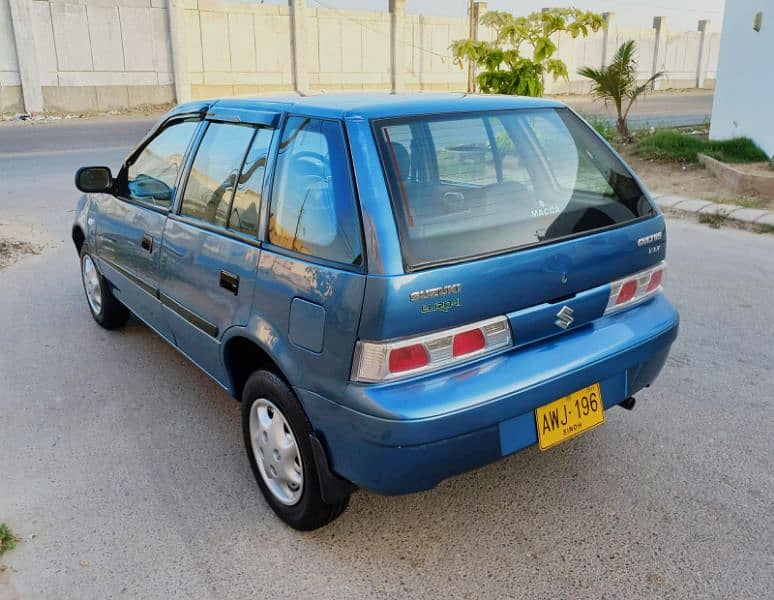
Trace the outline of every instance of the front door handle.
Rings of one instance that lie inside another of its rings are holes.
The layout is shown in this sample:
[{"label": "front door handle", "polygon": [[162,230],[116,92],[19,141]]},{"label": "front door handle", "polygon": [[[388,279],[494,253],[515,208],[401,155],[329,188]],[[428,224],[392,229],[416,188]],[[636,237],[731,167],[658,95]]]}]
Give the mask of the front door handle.
[{"label": "front door handle", "polygon": [[141,247],[148,252],[152,252],[153,246],[153,237],[147,234],[144,234],[141,241]]},{"label": "front door handle", "polygon": [[220,274],[220,286],[236,295],[237,295],[238,291],[239,283],[239,276],[235,274],[221,269]]}]

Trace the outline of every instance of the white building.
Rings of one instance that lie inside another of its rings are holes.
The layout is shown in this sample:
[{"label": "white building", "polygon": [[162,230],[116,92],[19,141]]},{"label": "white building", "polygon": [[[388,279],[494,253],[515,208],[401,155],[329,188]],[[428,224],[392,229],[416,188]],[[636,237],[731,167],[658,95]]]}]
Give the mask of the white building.
[{"label": "white building", "polygon": [[720,52],[710,132],[710,139],[724,139],[740,136],[751,137],[769,156],[774,156],[774,72],[771,65],[774,60],[774,0],[735,0],[726,2],[720,47]]}]

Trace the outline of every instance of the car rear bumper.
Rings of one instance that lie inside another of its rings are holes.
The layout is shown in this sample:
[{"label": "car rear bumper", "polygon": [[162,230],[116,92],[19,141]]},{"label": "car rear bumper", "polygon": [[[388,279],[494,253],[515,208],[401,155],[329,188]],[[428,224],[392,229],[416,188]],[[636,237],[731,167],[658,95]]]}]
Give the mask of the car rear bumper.
[{"label": "car rear bumper", "polygon": [[407,381],[381,385],[349,385],[345,397],[334,402],[306,389],[296,391],[327,451],[332,471],[362,487],[384,494],[400,494],[430,489],[445,478],[483,465],[538,442],[533,409],[598,381],[606,408],[616,405],[654,381],[662,368],[678,330],[679,314],[661,293],[638,307],[602,318],[580,329],[447,371]]}]

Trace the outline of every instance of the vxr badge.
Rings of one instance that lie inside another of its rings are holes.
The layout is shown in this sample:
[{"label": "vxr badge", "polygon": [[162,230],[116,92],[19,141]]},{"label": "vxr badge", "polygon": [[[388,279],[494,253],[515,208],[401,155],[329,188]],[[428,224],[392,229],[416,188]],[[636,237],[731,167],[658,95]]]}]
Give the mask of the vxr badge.
[{"label": "vxr badge", "polygon": [[553,323],[564,330],[566,330],[575,320],[572,315],[574,313],[573,309],[566,305],[560,309],[556,315],[557,319]]}]

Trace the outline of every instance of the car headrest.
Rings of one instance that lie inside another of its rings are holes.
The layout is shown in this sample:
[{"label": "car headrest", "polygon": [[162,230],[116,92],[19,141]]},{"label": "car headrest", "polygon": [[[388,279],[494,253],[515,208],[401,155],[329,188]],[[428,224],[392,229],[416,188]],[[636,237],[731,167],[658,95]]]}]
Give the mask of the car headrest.
[{"label": "car headrest", "polygon": [[408,179],[410,175],[410,165],[411,161],[409,152],[403,144],[399,143],[392,143],[392,146],[400,177],[404,180]]}]

